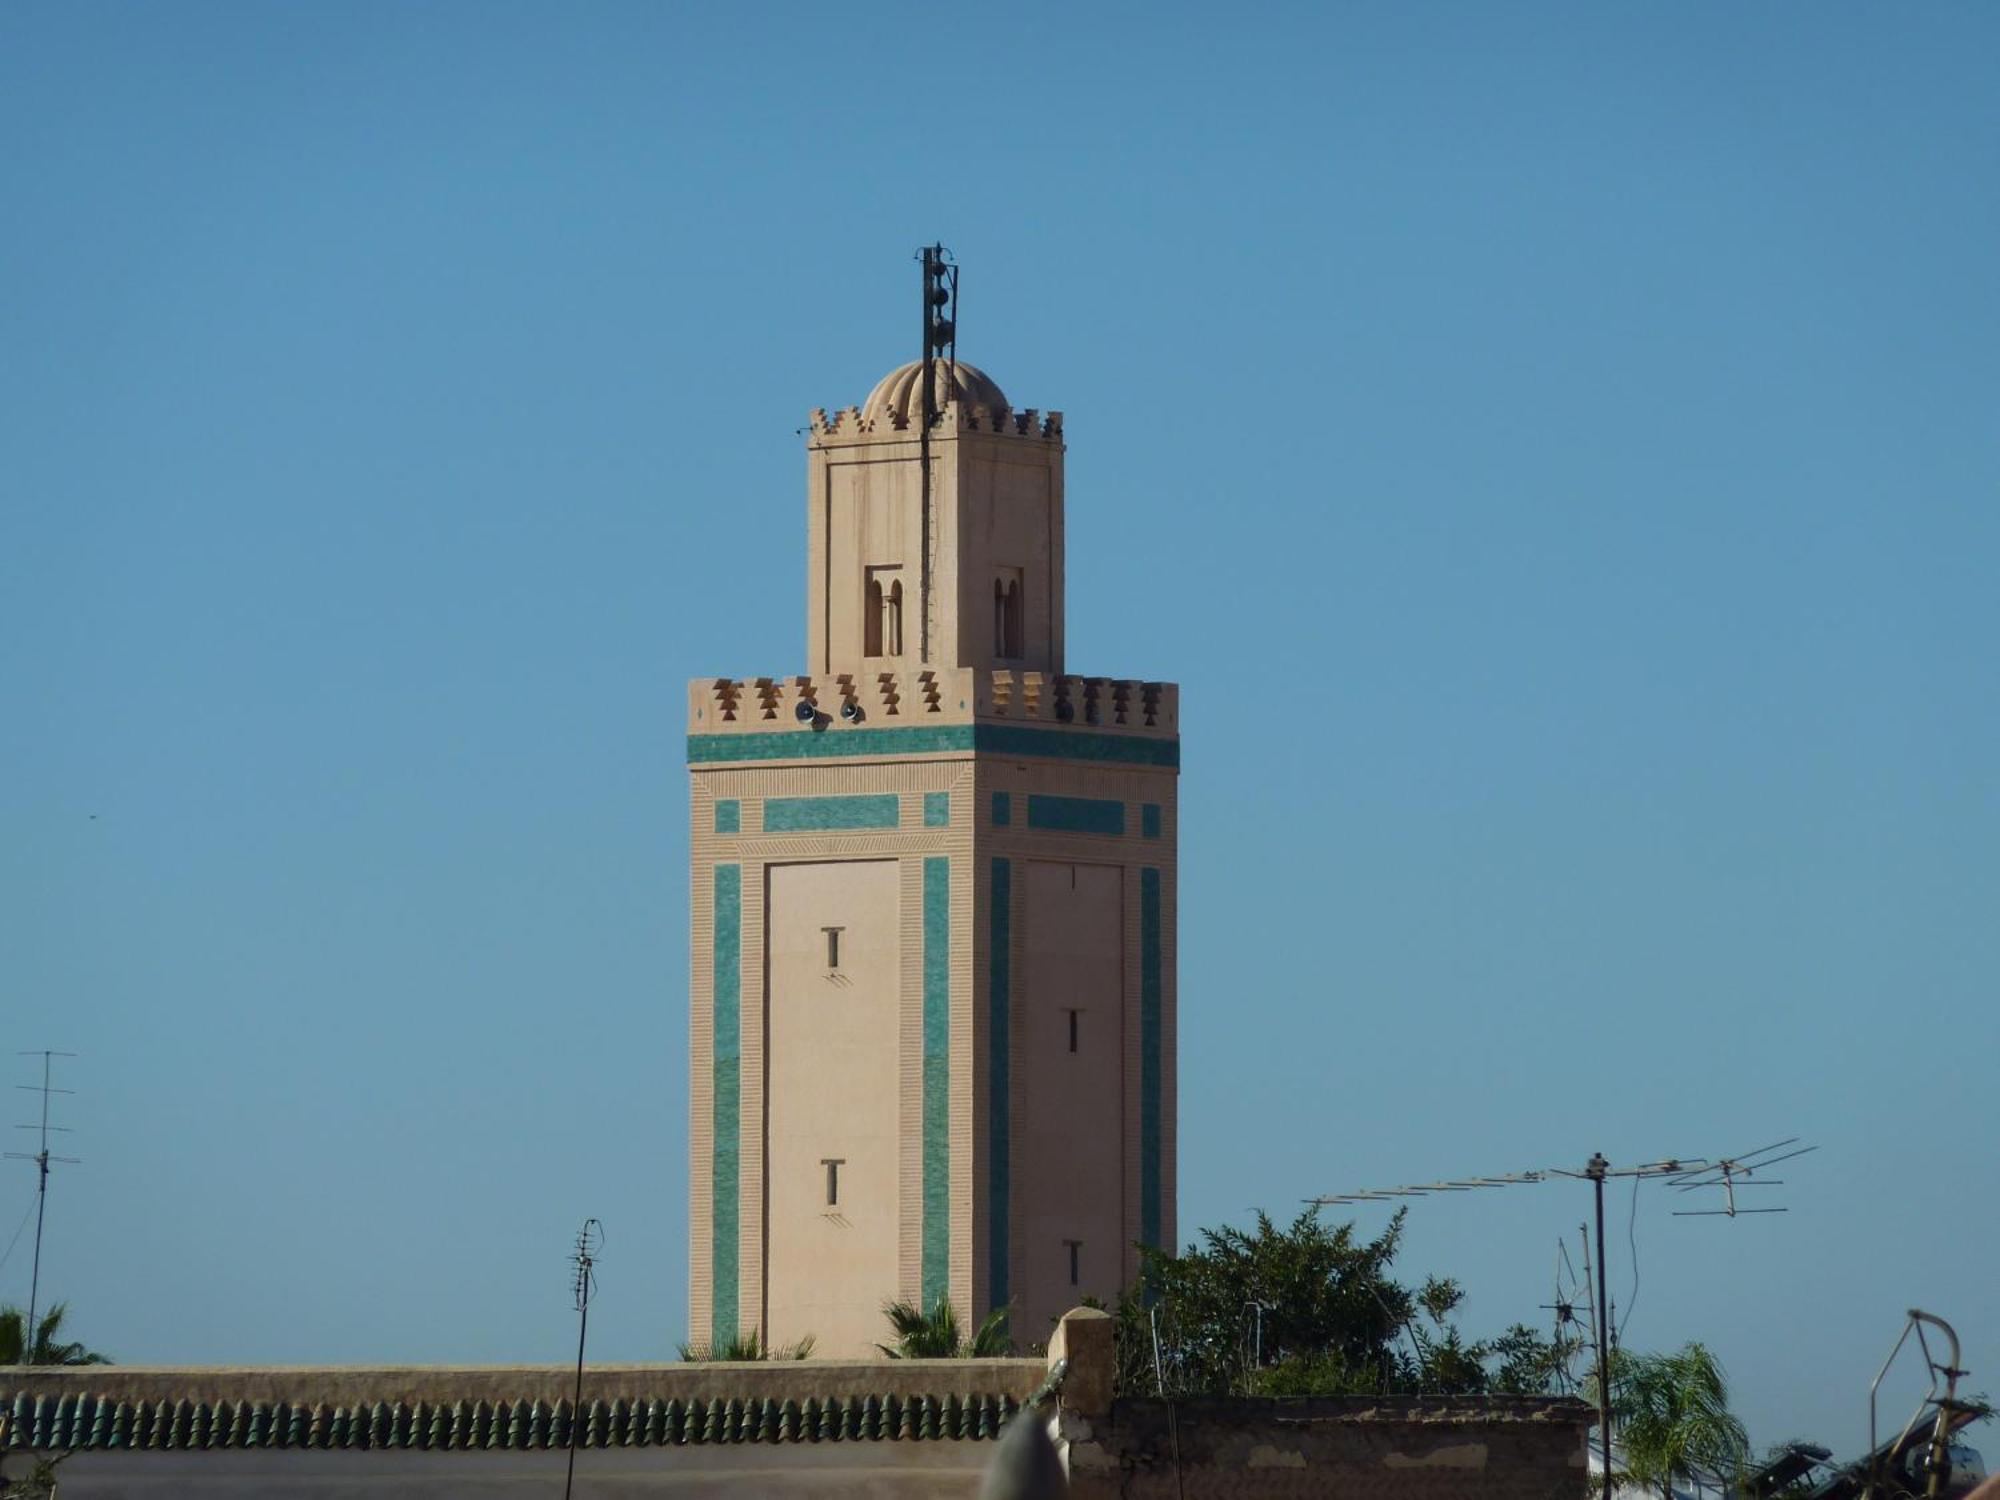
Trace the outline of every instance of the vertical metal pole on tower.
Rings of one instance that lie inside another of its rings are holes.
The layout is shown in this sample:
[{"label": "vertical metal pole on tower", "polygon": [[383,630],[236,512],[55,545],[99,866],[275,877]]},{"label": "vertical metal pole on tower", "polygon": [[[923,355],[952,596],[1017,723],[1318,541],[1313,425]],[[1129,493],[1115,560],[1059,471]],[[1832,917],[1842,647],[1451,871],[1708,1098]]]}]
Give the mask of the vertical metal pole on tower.
[{"label": "vertical metal pole on tower", "polygon": [[920,418],[920,566],[918,600],[920,660],[929,662],[930,646],[932,513],[931,430],[935,415],[935,399],[932,382],[934,369],[932,341],[933,309],[931,295],[936,278],[937,246],[920,251],[923,297],[922,337],[919,378],[921,391]]},{"label": "vertical metal pole on tower", "polygon": [[1609,1163],[1601,1153],[1594,1153],[1586,1168],[1586,1176],[1592,1181],[1594,1190],[1597,1288],[1596,1328],[1602,1500],[1611,1500],[1613,1487],[1611,1449],[1609,1342],[1609,1310],[1605,1258],[1604,1190]]}]

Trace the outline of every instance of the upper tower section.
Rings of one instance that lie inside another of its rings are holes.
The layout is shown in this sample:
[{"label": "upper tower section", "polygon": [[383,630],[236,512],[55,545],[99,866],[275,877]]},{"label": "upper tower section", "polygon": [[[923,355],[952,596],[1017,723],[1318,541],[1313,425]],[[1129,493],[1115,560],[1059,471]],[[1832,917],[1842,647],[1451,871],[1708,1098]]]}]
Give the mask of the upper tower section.
[{"label": "upper tower section", "polygon": [[821,675],[970,667],[1062,674],[1064,654],[1063,439],[1061,413],[1015,412],[995,380],[955,357],[955,269],[931,249],[924,252],[926,357],[889,372],[859,407],[813,412],[808,434],[808,669]]}]

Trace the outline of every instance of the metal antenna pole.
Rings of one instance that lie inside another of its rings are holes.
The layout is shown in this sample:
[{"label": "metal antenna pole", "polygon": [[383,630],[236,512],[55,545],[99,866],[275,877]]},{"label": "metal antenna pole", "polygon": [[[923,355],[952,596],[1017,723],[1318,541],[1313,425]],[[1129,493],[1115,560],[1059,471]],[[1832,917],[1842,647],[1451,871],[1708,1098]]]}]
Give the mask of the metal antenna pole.
[{"label": "metal antenna pole", "polygon": [[29,1307],[23,1334],[23,1364],[35,1363],[39,1276],[50,1162],[77,1164],[77,1158],[52,1156],[47,1146],[50,1130],[64,1131],[64,1127],[52,1127],[49,1122],[49,1099],[51,1094],[73,1092],[51,1087],[52,1057],[57,1056],[73,1057],[77,1054],[44,1049],[40,1051],[24,1051],[18,1055],[42,1057],[44,1066],[41,1086],[17,1085],[20,1089],[41,1093],[41,1111],[39,1125],[22,1125],[21,1129],[38,1129],[38,1151],[32,1155],[10,1152],[5,1154],[10,1158],[35,1161],[38,1173],[36,1227]]},{"label": "metal antenna pole", "polygon": [[923,285],[922,336],[919,379],[921,387],[920,428],[920,568],[918,599],[920,660],[928,663],[930,656],[932,489],[931,468],[931,429],[935,413],[935,399],[933,387],[932,316],[930,296],[935,275],[937,248],[933,246],[921,250]]},{"label": "metal antenna pole", "polygon": [[935,541],[931,455],[931,430],[939,414],[934,380],[937,357],[943,353],[955,378],[958,275],[945,247],[938,243],[920,249],[923,296],[920,366],[921,394],[919,448],[920,470],[920,536],[919,617],[920,660],[927,664],[931,658],[931,615],[934,584],[933,549]]},{"label": "metal antenna pole", "polygon": [[1598,1374],[1598,1404],[1603,1500],[1612,1500],[1611,1426],[1610,1421],[1609,1317],[1605,1254],[1604,1203],[1605,1178],[1610,1165],[1601,1153],[1594,1153],[1586,1167],[1586,1176],[1592,1181],[1594,1189],[1597,1291],[1597,1303],[1600,1315],[1595,1319]]},{"label": "metal antenna pole", "polygon": [[573,1484],[575,1458],[579,1433],[584,1421],[582,1399],[588,1307],[595,1292],[594,1261],[603,1243],[602,1225],[595,1217],[585,1220],[577,1235],[575,1249],[572,1254],[574,1303],[579,1314],[579,1336],[573,1408],[569,1431],[565,1500],[569,1500]]}]

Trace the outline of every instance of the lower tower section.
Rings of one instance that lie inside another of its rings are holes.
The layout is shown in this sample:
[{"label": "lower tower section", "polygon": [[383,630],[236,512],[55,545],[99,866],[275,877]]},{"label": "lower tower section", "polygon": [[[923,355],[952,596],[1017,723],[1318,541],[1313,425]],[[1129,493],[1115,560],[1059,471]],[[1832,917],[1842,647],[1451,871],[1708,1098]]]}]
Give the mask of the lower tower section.
[{"label": "lower tower section", "polygon": [[883,679],[865,702],[852,679],[694,683],[690,696],[694,885],[691,1038],[690,1338],[720,1343],[753,1330],[773,1346],[811,1337],[820,1356],[861,1357],[890,1336],[882,1304],[951,1298],[965,1327],[1005,1305],[1017,1346],[1045,1341],[1056,1317],[1088,1295],[1112,1299],[1137,1271],[1136,1242],[1173,1243],[1175,789],[1178,765],[1177,702],[1171,686],[1063,678],[1022,684],[1007,674],[963,669]]}]

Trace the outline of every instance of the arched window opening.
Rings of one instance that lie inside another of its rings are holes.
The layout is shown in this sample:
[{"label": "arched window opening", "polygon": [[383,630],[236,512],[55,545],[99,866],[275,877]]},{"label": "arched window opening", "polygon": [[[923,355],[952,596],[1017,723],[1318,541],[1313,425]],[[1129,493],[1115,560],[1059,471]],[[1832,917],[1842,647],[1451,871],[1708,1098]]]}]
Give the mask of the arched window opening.
[{"label": "arched window opening", "polygon": [[872,657],[883,655],[884,599],[882,585],[878,579],[871,578],[867,581],[863,623],[864,635],[864,655]]},{"label": "arched window opening", "polygon": [[1017,567],[998,568],[994,578],[993,617],[993,655],[999,660],[1019,660],[1025,657],[1024,639],[1023,570]]},{"label": "arched window opening", "polygon": [[903,593],[901,581],[891,583],[883,616],[882,633],[886,643],[886,654],[893,656],[903,655]]}]

